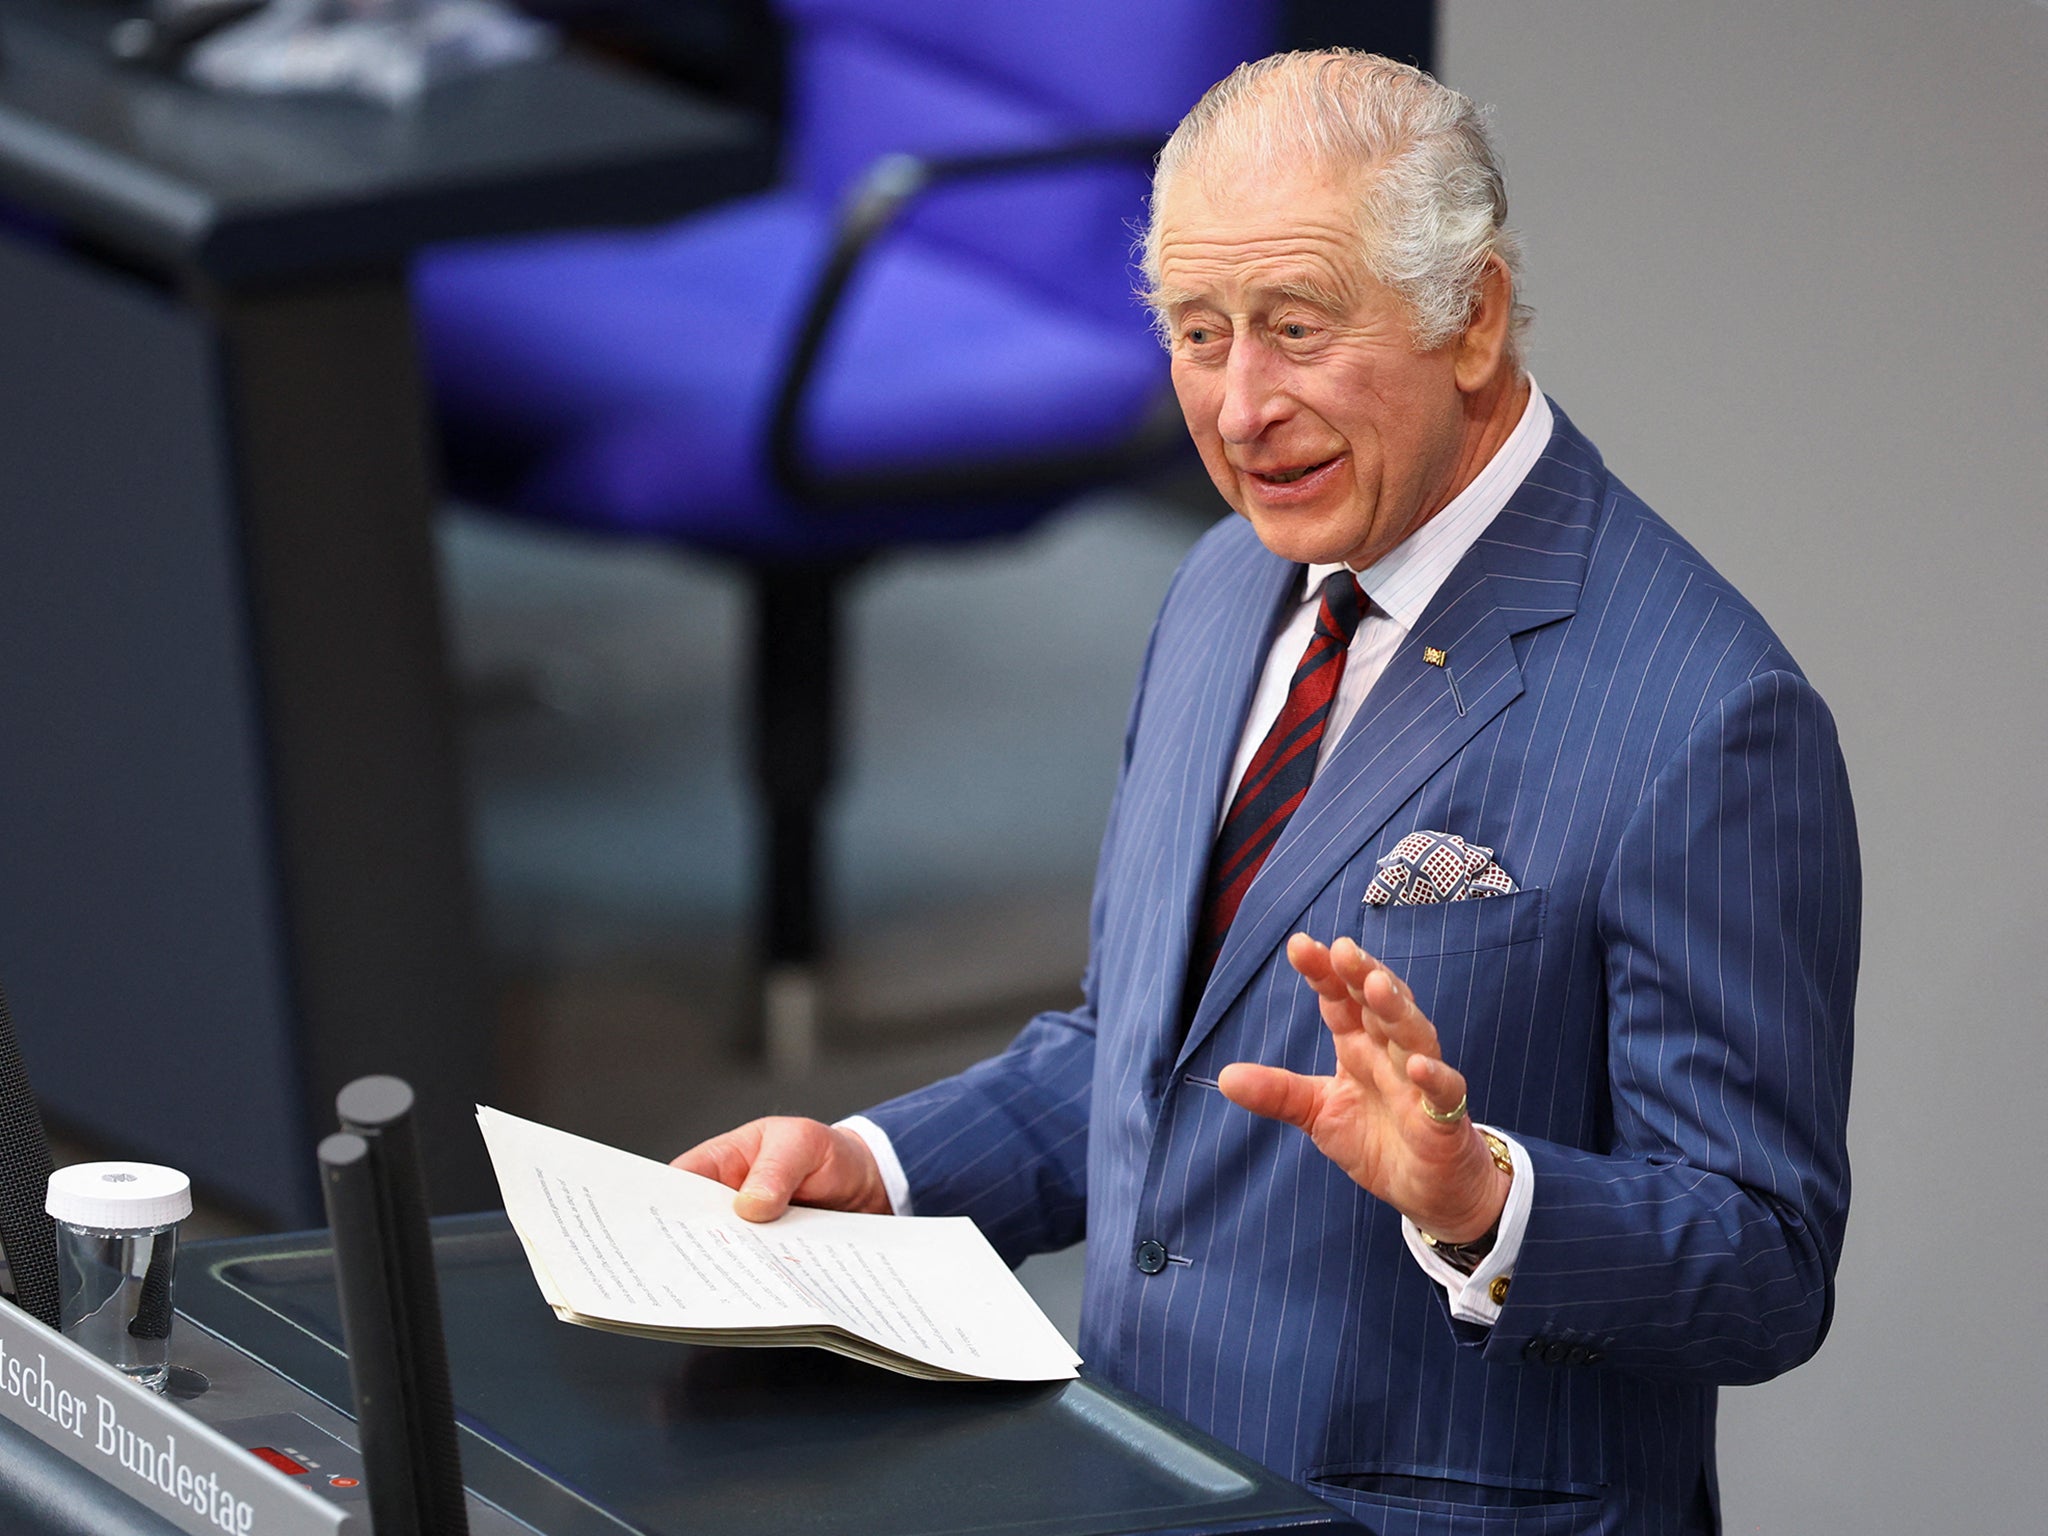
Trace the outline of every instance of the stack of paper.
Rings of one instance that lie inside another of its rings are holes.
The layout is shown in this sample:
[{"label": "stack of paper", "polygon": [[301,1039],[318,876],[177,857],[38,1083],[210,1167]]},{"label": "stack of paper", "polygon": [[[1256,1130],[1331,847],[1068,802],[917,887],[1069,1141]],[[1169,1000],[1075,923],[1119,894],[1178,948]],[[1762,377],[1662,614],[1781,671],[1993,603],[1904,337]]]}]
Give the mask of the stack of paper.
[{"label": "stack of paper", "polygon": [[930,1379],[1039,1381],[1073,1379],[1080,1361],[969,1219],[861,1215],[797,1207],[772,1224],[748,1224],[731,1211],[732,1191],[712,1180],[481,1106],[477,1113],[509,1214],[545,1298],[562,1320],[599,1329],[709,1345],[822,1347],[908,1375]]}]

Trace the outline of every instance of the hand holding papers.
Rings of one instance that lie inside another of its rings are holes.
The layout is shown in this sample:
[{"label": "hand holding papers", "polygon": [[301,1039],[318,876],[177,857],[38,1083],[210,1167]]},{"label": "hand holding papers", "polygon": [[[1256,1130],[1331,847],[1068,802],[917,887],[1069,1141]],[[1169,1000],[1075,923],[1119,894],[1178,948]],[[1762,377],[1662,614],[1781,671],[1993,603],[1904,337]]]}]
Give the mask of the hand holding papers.
[{"label": "hand holding papers", "polygon": [[544,1297],[563,1321],[616,1332],[720,1346],[813,1345],[926,1379],[1043,1381],[1073,1379],[1079,1360],[969,1219],[865,1215],[798,1207],[771,1224],[750,1224],[731,1212],[732,1191],[709,1179],[481,1106],[477,1114],[506,1205]]}]

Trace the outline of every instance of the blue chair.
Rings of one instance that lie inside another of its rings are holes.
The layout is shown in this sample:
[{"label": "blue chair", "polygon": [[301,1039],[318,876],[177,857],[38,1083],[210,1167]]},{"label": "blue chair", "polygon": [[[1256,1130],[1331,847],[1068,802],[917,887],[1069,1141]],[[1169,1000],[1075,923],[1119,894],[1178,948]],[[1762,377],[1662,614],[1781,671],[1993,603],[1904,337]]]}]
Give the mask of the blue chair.
[{"label": "blue chair", "polygon": [[838,611],[849,575],[883,550],[1020,533],[1084,488],[1157,461],[1185,442],[1159,348],[1132,293],[1131,252],[1152,152],[1206,86],[1270,45],[1267,4],[1250,0],[779,0],[790,42],[785,181],[775,189],[665,227],[440,249],[419,262],[413,286],[453,490],[505,513],[617,535],[663,540],[743,563],[755,597],[754,768],[767,813],[763,1026],[771,1058],[799,1065],[815,1032],[819,816],[833,767]]}]

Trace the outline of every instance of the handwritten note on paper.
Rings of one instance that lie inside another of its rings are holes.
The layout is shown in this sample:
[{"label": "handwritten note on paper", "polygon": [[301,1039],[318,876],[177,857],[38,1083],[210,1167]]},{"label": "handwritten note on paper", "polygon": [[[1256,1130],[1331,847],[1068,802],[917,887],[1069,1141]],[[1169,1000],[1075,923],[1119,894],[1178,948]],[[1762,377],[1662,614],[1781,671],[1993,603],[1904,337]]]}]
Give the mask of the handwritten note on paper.
[{"label": "handwritten note on paper", "polygon": [[510,1216],[546,1299],[562,1319],[582,1325],[711,1344],[812,1344],[914,1375],[989,1380],[1060,1380],[1075,1377],[1078,1359],[969,1219],[901,1218],[794,1208],[772,1224],[748,1224],[731,1212],[731,1191],[711,1180],[488,1108],[479,1108],[479,1120]]}]

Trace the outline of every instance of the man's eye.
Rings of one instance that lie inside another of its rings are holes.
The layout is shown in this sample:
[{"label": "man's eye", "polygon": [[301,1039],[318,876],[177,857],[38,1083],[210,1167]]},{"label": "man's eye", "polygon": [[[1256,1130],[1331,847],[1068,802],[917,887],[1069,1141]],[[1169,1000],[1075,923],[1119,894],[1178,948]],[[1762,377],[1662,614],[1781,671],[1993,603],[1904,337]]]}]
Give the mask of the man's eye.
[{"label": "man's eye", "polygon": [[1190,345],[1204,345],[1212,339],[1213,333],[1208,327],[1190,327],[1185,333],[1185,338]]},{"label": "man's eye", "polygon": [[1309,328],[1306,324],[1298,322],[1289,322],[1282,325],[1281,330],[1284,337],[1293,340],[1302,340],[1307,338],[1310,333]]}]

